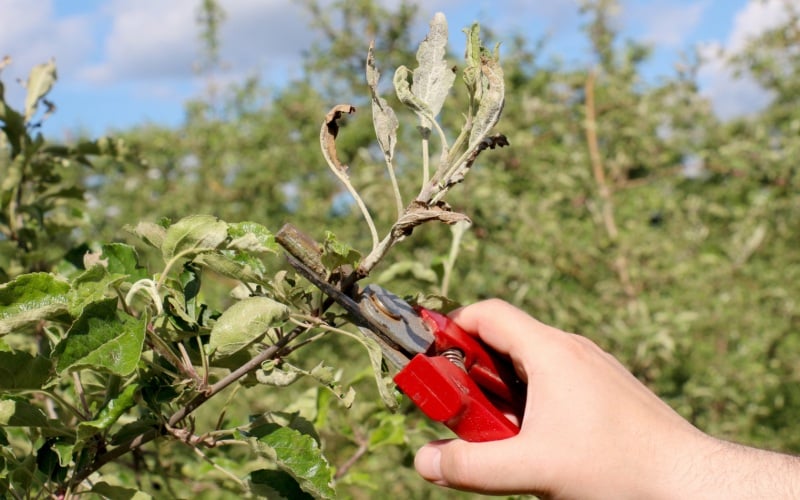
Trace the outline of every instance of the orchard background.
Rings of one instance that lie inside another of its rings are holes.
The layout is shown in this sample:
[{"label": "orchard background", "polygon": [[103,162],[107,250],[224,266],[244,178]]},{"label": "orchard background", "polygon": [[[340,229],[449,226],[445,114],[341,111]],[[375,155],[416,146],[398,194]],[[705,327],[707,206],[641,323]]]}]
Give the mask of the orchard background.
[{"label": "orchard background", "polygon": [[[206,95],[186,103],[186,120],[180,127],[139,126],[105,138],[84,137],[63,144],[47,135],[48,91],[56,83],[54,66],[46,63],[32,70],[25,103],[0,102],[0,462],[0,492],[11,498],[71,497],[89,490],[113,498],[259,496],[373,497],[378,494],[431,498],[453,495],[423,482],[412,470],[413,452],[423,443],[448,432],[429,422],[390,389],[378,355],[335,310],[320,314],[315,289],[289,271],[272,236],[287,220],[324,243],[326,265],[356,264],[370,249],[371,235],[353,199],[326,166],[319,145],[320,124],[334,104],[349,103],[358,110],[341,121],[335,150],[379,229],[386,232],[399,217],[383,146],[376,139],[364,69],[371,40],[376,65],[385,76],[376,87],[400,118],[392,154],[398,187],[407,205],[419,188],[422,166],[419,121],[398,99],[389,82],[397,66],[416,67],[417,41],[409,33],[427,22],[410,2],[391,8],[370,0],[328,4],[306,1],[313,28],[325,34],[328,44],[306,54],[303,74],[275,93],[255,78],[210,87]],[[444,306],[501,296],[547,323],[588,336],[609,351],[691,422],[717,437],[800,454],[800,410],[800,176],[800,9],[787,0],[785,23],[756,37],[727,64],[752,74],[773,100],[756,115],[720,121],[697,89],[698,58],[689,58],[668,77],[652,83],[641,74],[651,50],[635,40],[621,40],[610,18],[613,0],[585,1],[582,10],[594,64],[578,67],[542,57],[542,43],[481,28],[488,58],[498,42],[506,102],[497,127],[511,146],[483,151],[465,179],[447,195],[453,211],[468,215],[472,225],[426,224],[392,249],[365,281]],[[219,64],[218,29],[224,20],[224,2],[201,1],[198,29],[206,44],[205,70]],[[459,76],[437,120],[453,141],[471,108],[471,95]],[[463,47],[448,47],[447,63],[464,72]],[[440,149],[433,131],[427,157],[435,166]]]}]

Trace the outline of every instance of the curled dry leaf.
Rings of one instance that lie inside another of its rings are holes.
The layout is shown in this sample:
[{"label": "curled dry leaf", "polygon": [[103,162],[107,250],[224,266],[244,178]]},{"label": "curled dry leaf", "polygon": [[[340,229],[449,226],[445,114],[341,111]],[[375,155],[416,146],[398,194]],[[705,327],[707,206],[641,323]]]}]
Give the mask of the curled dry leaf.
[{"label": "curled dry leaf", "polygon": [[403,215],[393,226],[392,231],[397,238],[410,234],[414,227],[418,226],[428,221],[437,220],[446,224],[454,224],[461,221],[471,222],[469,218],[464,214],[452,211],[451,207],[443,201],[430,205],[416,200],[409,205]]},{"label": "curled dry leaf", "polygon": [[473,147],[470,153],[466,158],[463,164],[463,168],[461,168],[452,175],[447,181],[447,186],[451,186],[458,183],[462,182],[466,173],[472,166],[481,152],[487,149],[492,149],[511,146],[506,136],[498,133],[484,138]]},{"label": "curled dry leaf", "polygon": [[328,163],[343,173],[347,171],[347,166],[342,164],[338,159],[335,143],[335,140],[338,134],[339,128],[337,121],[341,118],[342,114],[352,114],[357,110],[354,106],[346,104],[340,104],[335,106],[326,114],[325,119],[320,132],[320,142],[323,154]]}]

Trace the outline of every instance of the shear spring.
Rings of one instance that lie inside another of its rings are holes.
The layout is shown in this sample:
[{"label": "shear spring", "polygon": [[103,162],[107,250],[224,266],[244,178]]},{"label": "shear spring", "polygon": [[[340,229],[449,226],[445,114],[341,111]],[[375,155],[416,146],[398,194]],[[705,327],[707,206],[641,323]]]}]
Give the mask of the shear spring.
[{"label": "shear spring", "polygon": [[440,355],[458,367],[465,372],[467,371],[465,365],[464,354],[461,350],[454,348],[444,350]]}]

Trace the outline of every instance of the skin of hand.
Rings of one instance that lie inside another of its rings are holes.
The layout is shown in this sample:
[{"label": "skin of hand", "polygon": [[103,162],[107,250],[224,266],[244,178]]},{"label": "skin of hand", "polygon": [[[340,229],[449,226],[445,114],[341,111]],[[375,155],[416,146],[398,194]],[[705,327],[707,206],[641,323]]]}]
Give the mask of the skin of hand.
[{"label": "skin of hand", "polygon": [[505,302],[495,299],[467,306],[450,315],[467,332],[478,336],[490,347],[510,358],[519,376],[528,384],[525,414],[519,435],[504,440],[474,444],[457,439],[432,442],[420,449],[414,462],[420,476],[436,484],[464,490],[493,494],[529,493],[551,498],[800,498],[800,461],[794,457],[748,448],[712,438],[697,429],[670,408],[611,356],[588,339],[547,326]]}]

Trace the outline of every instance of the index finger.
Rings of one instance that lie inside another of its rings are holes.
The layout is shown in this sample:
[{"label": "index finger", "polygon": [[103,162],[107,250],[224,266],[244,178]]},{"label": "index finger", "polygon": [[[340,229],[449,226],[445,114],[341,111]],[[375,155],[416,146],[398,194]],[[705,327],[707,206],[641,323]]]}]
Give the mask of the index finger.
[{"label": "index finger", "polygon": [[466,332],[477,336],[493,349],[514,359],[532,343],[536,338],[557,330],[540,322],[518,308],[500,299],[491,299],[460,308],[450,313],[450,317]]}]

